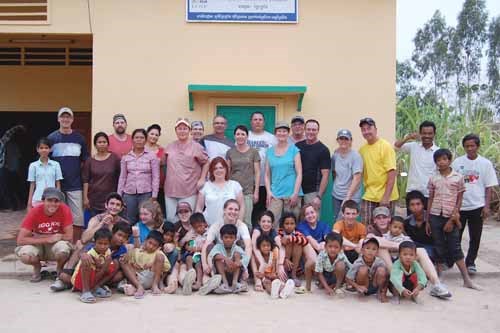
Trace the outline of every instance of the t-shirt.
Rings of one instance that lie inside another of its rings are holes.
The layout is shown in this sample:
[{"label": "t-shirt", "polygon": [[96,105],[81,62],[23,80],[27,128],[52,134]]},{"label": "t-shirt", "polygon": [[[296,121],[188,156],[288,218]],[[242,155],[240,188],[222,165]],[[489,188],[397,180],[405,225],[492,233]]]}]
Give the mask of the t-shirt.
[{"label": "t-shirt", "polygon": [[[121,257],[127,253],[127,247],[124,245],[120,245],[120,246],[116,248],[111,248],[110,246],[111,255],[111,259],[114,260],[120,259]],[[89,243],[84,247],[84,251],[88,251],[94,248],[95,247],[95,243]]]},{"label": "t-shirt", "polygon": [[184,228],[184,227],[181,221],[179,221],[174,224],[174,230],[176,234],[177,232],[179,236],[178,241],[182,240],[191,229],[190,225],[189,224],[189,228]]},{"label": "t-shirt", "polygon": [[355,280],[357,273],[361,267],[366,266],[370,267],[369,268],[369,276],[371,280],[373,278],[376,271],[379,267],[386,267],[386,266],[383,260],[378,257],[375,257],[375,259],[370,266],[367,265],[363,257],[363,255],[360,255],[354,262],[351,267],[349,271],[347,272],[346,277],[347,278],[351,280]]},{"label": "t-shirt", "polygon": [[339,262],[343,262],[345,265],[347,272],[351,266],[351,264],[343,252],[338,253],[336,257],[332,262],[328,254],[324,249],[318,255],[315,266],[315,272],[319,273],[328,272],[334,272],[336,264]]},{"label": "t-shirt", "polygon": [[[207,234],[207,242],[210,243],[214,241],[218,243],[222,243],[222,240],[220,234],[220,230],[224,224],[223,222],[218,222],[220,223],[212,224],[209,228]],[[238,220],[236,224],[237,230],[237,235],[236,240],[251,240],[250,235],[247,225],[242,222]]]},{"label": "t-shirt", "polygon": [[360,240],[366,238],[367,233],[365,225],[356,221],[351,229],[348,228],[344,220],[340,220],[334,223],[334,231],[342,235],[346,239],[353,243],[357,244]]},{"label": "t-shirt", "polygon": [[50,187],[56,187],[56,181],[63,179],[61,170],[60,165],[57,161],[54,161],[49,159],[46,164],[42,163],[40,159],[29,164],[28,176],[27,181],[35,183],[35,190],[33,194],[32,202],[41,201],[43,192],[45,188]]},{"label": "t-shirt", "polygon": [[[294,145],[289,145],[286,151],[283,155],[277,156],[275,152],[275,147],[271,147],[267,152],[266,157],[268,161],[271,175],[271,190],[275,198],[288,198],[292,196],[294,192],[295,183],[297,176],[295,168],[295,156],[299,153],[299,149]],[[299,195],[303,194],[301,189]]]},{"label": "t-shirt", "polygon": [[22,228],[29,230],[36,234],[50,235],[59,233],[64,234],[64,228],[73,224],[71,212],[68,206],[62,203],[53,215],[49,216],[44,213],[44,204],[36,206],[30,210],[22,222],[21,227]]},{"label": "t-shirt", "polygon": [[210,160],[216,157],[220,157],[225,158],[227,152],[230,148],[234,147],[234,142],[229,139],[225,137],[221,139],[213,134],[204,136],[199,143],[204,147],[207,153]]},{"label": "t-shirt", "polygon": [[130,256],[130,263],[134,264],[139,267],[140,270],[145,270],[145,266],[153,263],[157,254],[160,254],[163,258],[164,263],[163,266],[163,272],[169,272],[171,267],[169,261],[166,257],[164,253],[159,249],[154,252],[150,253],[141,248],[136,248],[131,251]]},{"label": "t-shirt", "polygon": [[[409,215],[405,220],[404,224],[405,232],[413,241],[422,245],[433,245],[433,240],[431,236],[427,235],[425,228],[425,222],[418,228],[414,215]],[[424,211],[424,217],[426,214]]]},{"label": "t-shirt", "polygon": [[265,179],[265,170],[266,154],[268,149],[277,144],[277,140],[275,136],[268,132],[264,131],[259,134],[250,131],[248,137],[247,141],[249,146],[255,149],[259,152],[261,163],[260,186],[265,186],[264,177]]},{"label": "t-shirt", "polygon": [[328,225],[324,222],[320,221],[318,221],[315,228],[311,228],[311,227],[307,221],[302,221],[304,222],[299,223],[297,227],[297,230],[303,234],[306,237],[310,236],[314,239],[319,243],[324,241],[324,238],[331,230]]},{"label": "t-shirt", "polygon": [[186,198],[197,194],[197,184],[201,176],[202,167],[208,160],[208,156],[201,145],[191,140],[186,143],[181,143],[178,141],[171,143],[166,147],[165,152],[167,156],[166,160],[167,168],[164,190],[166,196],[177,198]]},{"label": "t-shirt", "polygon": [[390,275],[390,280],[393,285],[397,291],[401,294],[405,288],[404,289],[403,282],[403,275],[408,277],[415,274],[417,278],[417,282],[423,289],[427,284],[427,279],[426,275],[424,271],[420,265],[416,260],[411,263],[410,270],[406,271],[404,267],[399,260],[398,260],[393,263]]},{"label": "t-shirt", "polygon": [[245,270],[249,263],[250,259],[247,255],[245,251],[239,246],[235,242],[229,251],[227,251],[222,243],[215,244],[208,255],[208,262],[212,262],[214,257],[219,254],[227,258],[234,258],[234,256],[237,252],[241,257],[241,263],[244,270]]},{"label": "t-shirt", "polygon": [[255,176],[254,163],[262,161],[257,150],[253,148],[249,148],[249,150],[243,153],[237,150],[237,148],[233,147],[227,151],[226,155],[226,159],[230,161],[231,167],[231,173],[230,178],[235,181],[239,182],[243,189],[243,194],[253,194],[255,189]]},{"label": "t-shirt", "polygon": [[[141,221],[139,221],[136,225],[139,229],[139,243],[142,244],[144,243],[151,230],[146,224]],[[134,244],[134,238],[132,234],[129,239],[129,243],[132,244]]]},{"label": "t-shirt", "polygon": [[450,217],[456,205],[457,198],[460,193],[465,191],[464,177],[459,173],[452,169],[452,172],[445,176],[438,172],[435,173],[429,180],[428,188],[430,195],[433,194],[433,200],[430,214],[438,216]]},{"label": "t-shirt", "polygon": [[116,155],[120,158],[128,153],[132,148],[133,142],[132,144],[132,139],[131,135],[127,134],[126,135],[126,139],[123,141],[118,139],[115,135],[116,134],[111,134],[108,136],[109,140],[109,145],[108,150]]},{"label": "t-shirt", "polygon": [[[371,144],[367,143],[361,147],[359,151],[364,163],[363,174],[365,190],[363,198],[365,200],[373,202],[380,202],[385,192],[388,176],[388,172],[392,170],[396,170],[396,161],[395,152],[393,148],[386,140],[379,138],[375,143]],[[390,199],[392,201],[397,200],[399,196],[396,182],[393,187]]]},{"label": "t-shirt", "polygon": [[452,168],[464,176],[465,186],[466,191],[464,192],[461,210],[468,211],[483,207],[485,206],[485,189],[488,187],[492,187],[498,185],[498,181],[496,173],[491,161],[479,155],[475,160],[470,160],[466,155],[456,158],[452,164]]},{"label": "t-shirt", "polygon": [[[92,248],[87,251],[87,254],[93,258],[95,262],[99,262],[102,266],[106,260],[107,258],[111,257],[111,250],[108,248],[104,254],[100,254],[95,250],[94,245]],[[77,277],[79,274],[80,269],[81,265],[81,261],[79,261],[77,265],[71,278],[71,282],[74,286]],[[96,268],[95,263],[90,266],[94,269]]]},{"label": "t-shirt", "polygon": [[[339,200],[344,200],[352,183],[354,174],[362,173],[363,169],[363,161],[360,154],[356,150],[351,150],[344,156],[338,152],[335,152],[332,156],[332,163],[331,167],[335,174],[332,190],[332,196]],[[352,200],[359,202],[361,199],[361,186],[359,186],[357,192],[353,194]]]},{"label": "t-shirt", "polygon": [[331,161],[329,148],[320,141],[313,144],[307,144],[307,140],[304,140],[296,143],[296,145],[299,149],[302,163],[302,172],[303,176],[302,183],[302,189],[305,194],[318,191],[322,176],[320,171],[325,169],[329,170]]},{"label": "t-shirt", "polygon": [[82,173],[82,179],[83,183],[88,183],[88,198],[92,209],[100,210],[104,210],[104,204],[109,193],[117,191],[118,181],[120,174],[120,159],[115,154],[111,154],[106,160],[98,160],[92,157],[85,161]]},{"label": "t-shirt", "polygon": [[204,195],[205,201],[205,209],[203,213],[208,224],[209,225],[220,222],[223,222],[223,207],[226,201],[230,199],[236,199],[239,193],[242,193],[242,189],[241,185],[237,182],[233,180],[227,180],[222,188],[210,181],[206,182],[202,189],[199,191]]},{"label": "t-shirt", "polygon": [[74,130],[69,134],[64,134],[57,130],[49,134],[48,138],[52,147],[52,158],[60,164],[63,176],[63,180],[61,182],[61,189],[64,191],[75,191],[82,190],[81,169],[81,163],[85,161],[88,157],[88,153],[84,138],[81,134]]},{"label": "t-shirt", "polygon": [[410,155],[410,164],[408,178],[408,182],[406,192],[409,192],[415,190],[420,191],[424,196],[428,197],[429,195],[427,187],[428,181],[436,170],[435,163],[433,157],[434,152],[440,148],[433,144],[429,149],[426,149],[421,142],[409,142],[404,144],[403,144],[399,150]]}]

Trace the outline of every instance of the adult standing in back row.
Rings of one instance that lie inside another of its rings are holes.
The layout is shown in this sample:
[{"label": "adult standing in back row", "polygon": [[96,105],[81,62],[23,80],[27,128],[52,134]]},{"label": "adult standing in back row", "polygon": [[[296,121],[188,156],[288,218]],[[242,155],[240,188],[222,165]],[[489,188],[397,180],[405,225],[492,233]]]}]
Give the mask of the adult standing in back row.
[{"label": "adult standing in back row", "polygon": [[[419,127],[419,133],[412,133],[407,135],[401,140],[396,141],[394,145],[396,149],[410,155],[410,165],[406,193],[408,193],[415,190],[421,192],[424,196],[424,207],[427,207],[427,204],[429,193],[427,186],[430,178],[434,173],[436,169],[433,157],[435,151],[440,148],[434,144],[434,139],[436,131],[436,127],[434,123],[429,121],[423,121]],[[406,199],[407,215],[412,214],[409,210],[409,201]],[[416,141],[420,138],[420,142]]]},{"label": "adult standing in back row", "polygon": [[126,133],[127,125],[126,117],[122,114],[115,114],[113,117],[113,123],[114,133],[109,135],[109,151],[115,154],[120,158],[127,154],[131,150],[133,145],[132,140],[132,136]]},{"label": "adult standing in back row", "polygon": [[220,157],[225,158],[227,152],[230,148],[234,147],[234,142],[233,142],[225,136],[225,131],[227,127],[227,119],[221,115],[216,115],[213,120],[213,125],[214,133],[205,136],[201,139],[199,143],[204,147],[210,160],[214,159],[216,157]]},{"label": "adult standing in back row", "polygon": [[274,135],[264,130],[265,122],[264,113],[257,111],[251,114],[251,130],[248,137],[248,145],[258,151],[261,159],[260,166],[260,173],[258,201],[254,205],[252,215],[252,223],[255,223],[262,212],[266,210],[266,198],[265,175],[266,156],[267,150],[277,144],[277,140]]},{"label": "adult standing in back row", "polygon": [[71,211],[73,219],[73,241],[75,242],[80,239],[84,227],[83,210],[83,185],[81,175],[82,164],[88,157],[88,152],[84,137],[79,133],[73,130],[71,126],[74,120],[74,115],[72,110],[67,107],[63,107],[58,112],[58,121],[60,125],[59,129],[53,132],[48,136],[52,149],[52,158],[60,164],[63,176],[61,183],[61,189],[65,196],[65,200]]},{"label": "adult standing in back row", "polygon": [[300,155],[302,163],[303,176],[302,179],[302,190],[304,194],[304,204],[312,204],[320,216],[322,195],[325,193],[327,187],[331,161],[330,156],[330,152],[327,146],[322,143],[318,138],[320,126],[318,120],[310,119],[305,122],[305,133],[306,139],[295,144],[300,150]]},{"label": "adult standing in back row", "polygon": [[377,129],[375,121],[371,118],[366,117],[360,120],[359,126],[364,137],[367,143],[361,147],[359,151],[364,163],[363,174],[365,192],[362,199],[361,212],[362,222],[366,224],[373,224],[372,214],[374,209],[379,206],[384,206],[389,208],[393,215],[395,207],[395,202],[399,197],[396,184],[396,161],[395,152],[390,143],[383,139],[378,137]]}]

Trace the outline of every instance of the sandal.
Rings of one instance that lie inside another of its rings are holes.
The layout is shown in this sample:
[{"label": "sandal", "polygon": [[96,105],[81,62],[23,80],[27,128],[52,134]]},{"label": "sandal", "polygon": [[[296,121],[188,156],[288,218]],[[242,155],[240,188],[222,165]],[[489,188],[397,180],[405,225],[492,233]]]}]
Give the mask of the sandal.
[{"label": "sandal", "polygon": [[295,293],[298,294],[305,294],[307,291],[305,287],[301,286],[296,288],[295,289]]},{"label": "sandal", "polygon": [[102,286],[104,287],[97,287],[94,292],[95,296],[99,298],[108,298],[112,296],[112,292],[111,291],[107,286]]},{"label": "sandal", "polygon": [[83,293],[82,293],[79,299],[84,303],[95,303],[96,301],[96,299],[94,295],[90,292],[85,292]]},{"label": "sandal", "polygon": [[262,281],[261,279],[256,279],[255,281],[254,290],[257,292],[263,292],[264,290],[263,286]]},{"label": "sandal", "polygon": [[144,290],[142,291],[137,290],[134,294],[134,298],[137,299],[143,299],[145,296],[145,292]]}]

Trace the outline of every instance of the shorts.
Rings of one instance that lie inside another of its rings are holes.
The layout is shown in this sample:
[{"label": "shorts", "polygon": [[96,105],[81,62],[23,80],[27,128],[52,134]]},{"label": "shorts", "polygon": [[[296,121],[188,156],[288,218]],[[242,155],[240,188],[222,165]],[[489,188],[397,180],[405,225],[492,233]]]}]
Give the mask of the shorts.
[{"label": "shorts", "polygon": [[443,228],[449,219],[448,217],[434,215],[430,215],[430,221],[435,250],[436,258],[437,263],[447,263],[449,258],[453,263],[465,258],[461,246],[460,233],[459,229],[455,224],[451,232],[444,232]]},{"label": "shorts", "polygon": [[27,245],[19,246],[15,248],[15,252],[16,256],[20,257],[26,255],[32,257],[39,257],[39,260],[44,261],[55,261],[57,256],[60,254],[64,254],[69,256],[73,248],[70,242],[61,240],[53,244],[49,244]]},{"label": "shorts", "polygon": [[413,291],[418,285],[418,281],[417,274],[415,273],[413,273],[409,275],[405,274],[403,274],[402,279],[402,284],[404,288],[410,291]]},{"label": "shorts", "polygon": [[379,288],[373,285],[373,281],[371,280],[370,279],[369,284],[367,290],[364,294],[368,296],[371,295],[375,294],[377,293]]},{"label": "shorts", "polygon": [[[81,272],[81,267],[76,274],[76,275],[73,286],[73,290],[76,291],[82,291],[83,289],[82,279]],[[96,271],[97,270],[93,269],[90,271],[89,284],[89,289],[93,290],[96,286],[97,281],[96,280]],[[108,270],[103,276],[103,278],[112,276],[117,270],[117,268],[114,262],[111,262],[108,268]]]},{"label": "shorts", "polygon": [[139,282],[144,289],[151,289],[153,285],[154,277],[154,272],[150,270],[144,270],[142,271],[136,272],[136,275],[139,281]]},{"label": "shorts", "polygon": [[330,272],[324,271],[322,273],[328,285],[331,286],[336,284],[336,278],[335,273],[334,271]]}]

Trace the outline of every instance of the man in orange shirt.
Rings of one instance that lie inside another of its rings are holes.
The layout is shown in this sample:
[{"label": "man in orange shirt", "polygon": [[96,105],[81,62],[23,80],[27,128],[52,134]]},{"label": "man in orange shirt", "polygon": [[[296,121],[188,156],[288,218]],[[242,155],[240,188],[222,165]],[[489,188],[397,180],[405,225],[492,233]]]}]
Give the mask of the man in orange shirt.
[{"label": "man in orange shirt", "polygon": [[352,264],[358,257],[362,241],[366,237],[367,233],[365,225],[356,220],[359,214],[358,204],[353,200],[347,200],[342,207],[343,219],[336,222],[332,230],[342,235],[343,239],[343,249],[346,256]]}]

